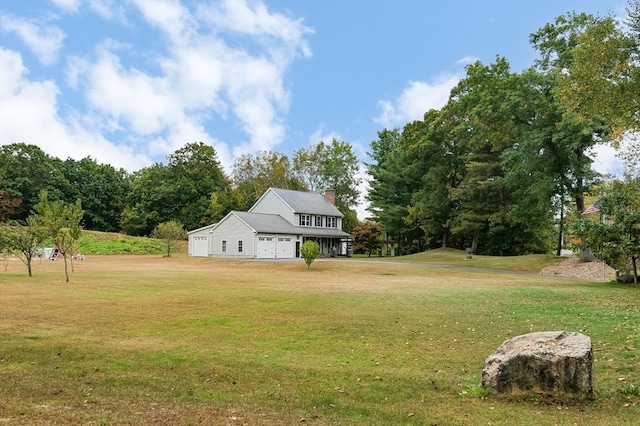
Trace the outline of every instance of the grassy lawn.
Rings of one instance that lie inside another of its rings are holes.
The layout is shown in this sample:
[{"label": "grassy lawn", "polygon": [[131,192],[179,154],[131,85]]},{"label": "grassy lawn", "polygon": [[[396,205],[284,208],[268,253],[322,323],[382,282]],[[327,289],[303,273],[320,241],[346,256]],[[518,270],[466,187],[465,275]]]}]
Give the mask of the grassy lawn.
[{"label": "grassy lawn", "polygon": [[[317,260],[308,271],[304,262],[227,261],[185,257],[164,258],[159,255],[91,256],[76,265],[70,283],[65,283],[62,262],[35,261],[33,278],[28,277],[21,263],[12,260],[7,271],[0,271],[0,424],[171,424],[288,425],[292,424],[345,425],[633,425],[640,416],[640,287],[523,275],[421,267],[419,255],[397,259],[403,262],[329,259]],[[583,404],[562,406],[531,400],[510,401],[484,395],[479,387],[484,359],[509,337],[542,330],[580,331],[593,338],[597,399]],[[533,259],[502,258],[485,260],[475,256],[472,261],[459,260],[463,266],[496,267],[521,262],[514,270],[530,270]],[[456,263],[440,257],[432,263]]]}]

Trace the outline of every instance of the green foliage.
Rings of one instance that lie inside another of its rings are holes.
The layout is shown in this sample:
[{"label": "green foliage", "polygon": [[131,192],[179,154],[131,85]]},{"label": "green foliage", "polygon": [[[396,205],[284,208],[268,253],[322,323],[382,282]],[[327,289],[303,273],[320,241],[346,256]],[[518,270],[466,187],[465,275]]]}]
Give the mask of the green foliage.
[{"label": "green foliage", "polygon": [[67,181],[61,189],[64,195],[64,201],[72,202],[79,198],[82,204],[84,212],[83,219],[83,228],[111,232],[120,230],[120,218],[126,206],[126,199],[131,189],[130,177],[124,169],[117,170],[110,165],[100,164],[88,157],[78,161],[69,158],[61,164],[61,171]]},{"label": "green foliage", "polygon": [[330,144],[326,144],[322,141],[306,149],[302,148],[296,151],[293,158],[293,170],[298,180],[312,192],[321,193],[330,188],[335,190],[336,198],[336,206],[342,213],[357,206],[359,196],[358,187],[361,181],[357,176],[359,169],[359,162],[350,144],[334,138]]},{"label": "green foliage", "polygon": [[309,269],[310,266],[320,254],[320,249],[318,245],[315,241],[309,240],[302,244],[300,249],[300,253],[306,264]]},{"label": "green foliage", "polygon": [[62,188],[69,185],[61,171],[63,162],[46,154],[38,146],[21,143],[0,146],[0,189],[10,196],[20,200],[16,210],[4,213],[6,219],[25,220],[31,213],[34,207],[39,201],[39,195],[41,191],[46,190],[52,200],[63,200],[63,193]]},{"label": "green foliage", "polygon": [[23,225],[17,222],[11,225],[7,223],[0,223],[0,251],[5,254],[12,253],[16,253],[20,259],[27,267],[28,275],[32,277],[32,260],[38,252],[41,244],[47,236],[46,231],[36,217],[30,215]]},{"label": "green foliage", "polygon": [[152,234],[153,237],[164,241],[166,245],[166,256],[169,257],[171,256],[171,249],[172,245],[175,240],[183,240],[187,238],[187,233],[184,229],[183,225],[176,221],[168,221],[160,224],[155,228]]},{"label": "green foliage", "polygon": [[622,271],[632,271],[635,280],[637,283],[637,260],[640,256],[640,177],[627,176],[625,181],[615,181],[604,187],[600,208],[604,220],[593,220],[589,217],[578,220],[573,224],[572,232],[582,240],[579,246],[582,250],[590,249],[597,256],[606,260],[616,268]]},{"label": "green foliage", "polygon": [[284,154],[274,153],[270,151],[264,151],[255,155],[249,154],[244,154],[236,159],[233,166],[232,177],[234,189],[242,201],[239,207],[240,210],[248,210],[258,199],[267,190],[271,187],[295,190],[307,190],[304,184],[294,175],[291,164],[288,157]]},{"label": "green foliage", "polygon": [[24,221],[39,201],[38,195],[42,190],[46,190],[51,201],[62,201],[70,205],[80,198],[84,209],[83,226],[92,229],[106,231],[118,230],[120,217],[125,207],[126,196],[130,190],[129,175],[123,169],[117,170],[109,165],[100,164],[88,157],[78,161],[69,158],[64,161],[48,156],[37,146],[20,143],[0,147],[0,221],[11,219]]},{"label": "green foliage", "polygon": [[71,254],[74,248],[74,244],[79,237],[82,229],[80,224],[83,214],[80,198],[73,204],[66,204],[61,201],[49,202],[47,191],[42,191],[39,198],[39,202],[34,208],[35,214],[31,217],[43,231],[63,256],[65,267],[66,282],[69,282],[67,259]]},{"label": "green foliage", "polygon": [[363,221],[354,230],[352,234],[353,238],[353,245],[355,250],[358,251],[367,253],[369,257],[375,252],[379,250],[383,247],[384,243],[383,237],[384,231],[382,227],[379,223],[371,221]]},{"label": "green foliage", "polygon": [[214,148],[201,142],[186,145],[168,157],[168,165],[158,163],[134,173],[132,190],[128,200],[129,207],[124,212],[122,218],[122,228],[127,234],[139,236],[149,235],[157,225],[163,222],[174,220],[184,224],[187,229],[194,229],[213,222],[212,194],[229,188],[228,178],[223,173]]},{"label": "green foliage", "polygon": [[83,231],[76,245],[76,252],[91,255],[103,255],[136,254],[143,255],[150,254],[158,254],[166,252],[166,245],[163,241],[153,238],[128,236],[121,234]]}]

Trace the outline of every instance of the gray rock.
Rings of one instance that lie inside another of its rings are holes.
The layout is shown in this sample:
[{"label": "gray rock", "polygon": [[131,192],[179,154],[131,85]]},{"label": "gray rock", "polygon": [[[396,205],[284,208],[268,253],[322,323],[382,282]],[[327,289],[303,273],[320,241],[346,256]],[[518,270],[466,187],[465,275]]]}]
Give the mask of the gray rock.
[{"label": "gray rock", "polygon": [[593,357],[591,339],[581,333],[561,331],[531,333],[515,337],[506,341],[491,355],[486,359],[482,375],[482,386],[498,395],[543,397],[558,400],[582,400],[592,398],[594,394],[593,369]]}]

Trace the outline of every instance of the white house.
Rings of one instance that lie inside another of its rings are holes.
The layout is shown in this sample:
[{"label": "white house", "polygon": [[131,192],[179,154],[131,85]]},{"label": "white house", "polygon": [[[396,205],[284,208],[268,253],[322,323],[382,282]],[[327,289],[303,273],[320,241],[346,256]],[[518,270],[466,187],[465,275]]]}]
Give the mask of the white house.
[{"label": "white house", "polygon": [[247,258],[267,258],[288,259],[300,257],[300,247],[307,239],[318,242],[322,253],[329,254],[348,255],[350,248],[350,235],[342,231],[342,220],[343,216],[335,206],[335,191],[327,190],[324,195],[313,193],[275,188],[269,188],[247,212],[232,211],[216,224],[197,229],[189,232],[189,256],[205,256]]}]

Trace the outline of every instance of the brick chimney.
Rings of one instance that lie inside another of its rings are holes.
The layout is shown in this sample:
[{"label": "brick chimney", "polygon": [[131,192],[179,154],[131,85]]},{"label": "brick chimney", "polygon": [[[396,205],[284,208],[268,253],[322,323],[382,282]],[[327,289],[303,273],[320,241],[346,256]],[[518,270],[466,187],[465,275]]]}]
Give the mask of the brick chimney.
[{"label": "brick chimney", "polygon": [[335,190],[333,189],[326,189],[324,194],[324,198],[330,203],[334,206],[335,206]]}]

